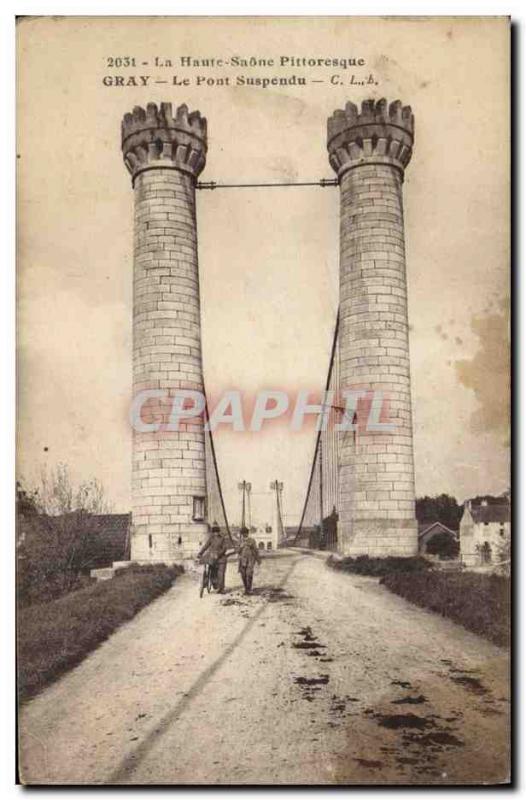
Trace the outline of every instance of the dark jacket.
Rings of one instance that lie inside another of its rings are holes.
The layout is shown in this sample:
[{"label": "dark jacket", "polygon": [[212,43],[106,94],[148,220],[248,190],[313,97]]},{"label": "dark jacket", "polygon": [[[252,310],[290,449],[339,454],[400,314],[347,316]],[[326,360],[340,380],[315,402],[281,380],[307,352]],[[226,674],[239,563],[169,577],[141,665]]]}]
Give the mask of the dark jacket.
[{"label": "dark jacket", "polygon": [[202,546],[196,557],[209,564],[214,564],[221,560],[226,558],[227,544],[227,538],[220,532],[212,532],[206,543]]},{"label": "dark jacket", "polygon": [[249,536],[242,541],[238,551],[239,555],[239,567],[253,567],[255,563],[259,564],[261,560],[256,542],[253,538]]}]

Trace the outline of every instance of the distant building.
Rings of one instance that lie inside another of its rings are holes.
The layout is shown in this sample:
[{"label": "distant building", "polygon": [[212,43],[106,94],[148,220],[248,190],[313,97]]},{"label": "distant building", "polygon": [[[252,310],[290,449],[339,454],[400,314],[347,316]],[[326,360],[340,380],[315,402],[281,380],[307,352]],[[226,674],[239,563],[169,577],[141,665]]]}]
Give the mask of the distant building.
[{"label": "distant building", "polygon": [[466,567],[491,567],[499,564],[502,560],[502,555],[510,541],[511,533],[511,521],[510,505],[504,497],[501,503],[489,502],[483,499],[478,505],[469,500],[465,503],[463,515],[460,524],[460,554],[462,562]]},{"label": "distant building", "polygon": [[[450,528],[438,521],[427,521],[419,524],[418,535],[418,549],[420,555],[438,555],[443,558],[448,558],[455,557],[455,555],[447,555],[458,552],[458,547],[459,533]],[[437,548],[439,539],[441,547]],[[437,549],[441,551],[437,553]]]},{"label": "distant building", "polygon": [[[278,545],[278,534],[276,526],[266,523],[264,524],[252,524],[249,528],[250,535],[256,542],[260,550],[268,551],[277,549]],[[240,527],[238,526],[233,526],[231,530],[236,539],[239,537]]]},{"label": "distant building", "polygon": [[277,529],[268,523],[264,525],[251,525],[250,534],[256,541],[259,549],[270,550],[275,550],[278,546],[278,542]]}]

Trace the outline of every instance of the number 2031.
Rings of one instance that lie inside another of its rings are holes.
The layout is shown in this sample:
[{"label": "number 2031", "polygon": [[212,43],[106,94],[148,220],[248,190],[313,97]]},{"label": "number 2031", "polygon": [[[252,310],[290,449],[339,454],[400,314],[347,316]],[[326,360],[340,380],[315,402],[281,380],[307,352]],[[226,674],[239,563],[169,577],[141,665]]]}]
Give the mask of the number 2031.
[{"label": "number 2031", "polygon": [[135,57],[123,56],[125,57],[107,57],[107,68],[136,67],[136,61]]}]

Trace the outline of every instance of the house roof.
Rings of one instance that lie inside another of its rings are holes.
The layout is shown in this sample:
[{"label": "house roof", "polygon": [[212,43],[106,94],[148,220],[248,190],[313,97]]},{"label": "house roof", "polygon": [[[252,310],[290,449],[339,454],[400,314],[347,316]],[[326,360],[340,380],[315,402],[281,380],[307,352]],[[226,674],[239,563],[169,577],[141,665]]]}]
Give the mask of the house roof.
[{"label": "house roof", "polygon": [[418,534],[419,538],[420,538],[431,533],[445,532],[450,534],[456,537],[457,533],[439,521],[424,521],[418,524]]},{"label": "house roof", "polygon": [[484,505],[473,506],[470,510],[472,516],[475,523],[497,522],[502,523],[510,521],[510,506],[507,504],[495,505],[497,504],[489,504],[482,506]]}]

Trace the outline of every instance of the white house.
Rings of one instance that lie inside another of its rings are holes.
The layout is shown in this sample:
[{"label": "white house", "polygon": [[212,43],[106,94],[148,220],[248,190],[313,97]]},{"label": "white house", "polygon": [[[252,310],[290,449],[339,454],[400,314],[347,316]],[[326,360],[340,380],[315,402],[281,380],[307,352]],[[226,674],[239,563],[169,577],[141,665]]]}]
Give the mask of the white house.
[{"label": "white house", "polygon": [[278,533],[276,527],[268,523],[264,524],[259,524],[251,526],[251,535],[257,543],[259,549],[269,550],[273,550],[277,549],[278,543]]},{"label": "white house", "polygon": [[469,568],[485,567],[490,568],[499,564],[506,556],[506,546],[509,545],[511,533],[510,512],[510,504],[503,498],[502,504],[493,504],[483,500],[476,505],[470,501],[465,502],[463,515],[460,524],[460,555],[462,563]]},{"label": "white house", "polygon": [[[253,523],[248,526],[250,536],[255,540],[260,550],[268,551],[277,549],[278,545],[278,532],[275,526],[268,523],[263,524],[257,523]],[[234,536],[238,538],[240,534],[240,526],[233,526],[231,529]]]}]

